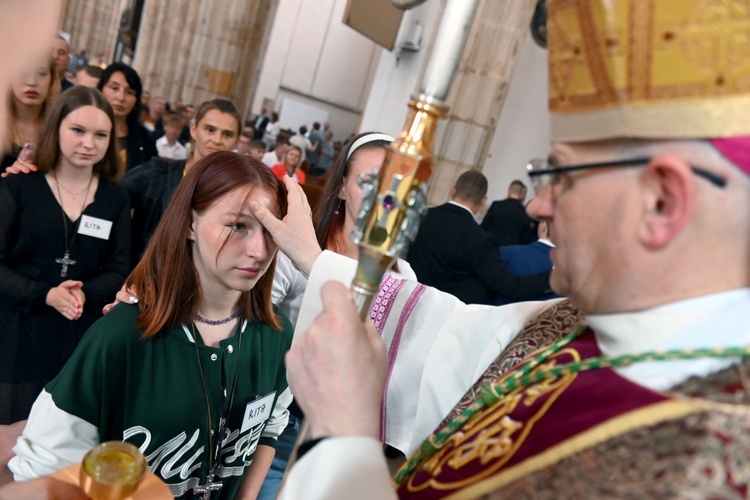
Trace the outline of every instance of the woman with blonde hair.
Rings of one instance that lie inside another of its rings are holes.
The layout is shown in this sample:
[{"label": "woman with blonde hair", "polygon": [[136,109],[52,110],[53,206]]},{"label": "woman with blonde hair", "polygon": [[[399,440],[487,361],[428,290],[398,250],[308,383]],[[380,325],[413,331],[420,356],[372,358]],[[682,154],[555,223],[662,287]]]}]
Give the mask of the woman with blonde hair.
[{"label": "woman with blonde hair", "polygon": [[60,82],[56,72],[55,60],[50,57],[46,59],[46,63],[29,68],[21,75],[14,79],[7,97],[8,101],[8,141],[5,155],[0,163],[0,170],[4,171],[8,167],[12,166],[26,172],[35,170],[36,166],[31,160],[35,149],[40,138],[40,134],[46,114],[60,93]]},{"label": "woman with blonde hair", "polygon": [[300,147],[295,145],[290,145],[287,149],[282,159],[282,163],[278,163],[271,168],[272,172],[281,180],[285,174],[295,180],[300,184],[304,184],[306,180],[305,172],[300,169],[302,161],[302,151]]}]

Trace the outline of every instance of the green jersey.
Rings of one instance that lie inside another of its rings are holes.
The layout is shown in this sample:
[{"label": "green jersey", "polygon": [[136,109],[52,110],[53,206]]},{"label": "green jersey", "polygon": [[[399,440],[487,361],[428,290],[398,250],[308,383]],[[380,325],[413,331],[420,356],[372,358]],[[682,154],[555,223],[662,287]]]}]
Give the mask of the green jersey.
[{"label": "green jersey", "polygon": [[59,375],[48,384],[32,410],[26,429],[15,450],[17,454],[10,465],[17,478],[36,477],[78,461],[94,444],[109,440],[124,440],[136,445],[147,457],[150,471],[162,478],[176,497],[192,498],[192,488],[205,484],[215,448],[221,418],[228,418],[221,440],[220,459],[213,472],[224,485],[212,498],[235,498],[243,476],[259,443],[275,447],[276,438],[284,429],[288,416],[287,407],[291,399],[286,380],[284,355],[291,345],[293,330],[288,320],[276,310],[283,319],[283,331],[276,331],[264,323],[241,320],[236,335],[220,342],[220,347],[205,346],[192,324],[175,327],[148,339],[141,339],[141,332],[136,327],[138,308],[121,304],[93,325]]}]

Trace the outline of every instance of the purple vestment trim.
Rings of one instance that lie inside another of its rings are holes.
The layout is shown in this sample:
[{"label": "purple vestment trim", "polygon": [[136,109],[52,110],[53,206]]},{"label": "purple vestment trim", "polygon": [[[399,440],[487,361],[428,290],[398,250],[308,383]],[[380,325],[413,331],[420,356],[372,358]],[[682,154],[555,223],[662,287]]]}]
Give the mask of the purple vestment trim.
[{"label": "purple vestment trim", "polygon": [[[400,344],[401,337],[405,326],[418,301],[421,297],[426,289],[425,285],[419,284],[410,295],[402,312],[399,318],[398,324],[388,352],[388,365],[385,384],[381,402],[381,415],[380,438],[384,443],[386,438],[385,432],[387,409],[387,396],[388,386],[392,373]],[[407,280],[402,280],[401,286]],[[392,306],[392,300],[390,305]]]},{"label": "purple vestment trim", "polygon": [[393,300],[403,286],[406,282],[406,280],[394,278],[390,275],[386,275],[380,286],[377,294],[373,301],[369,314],[369,318],[374,325],[379,335],[381,335],[387,318],[393,305]]}]

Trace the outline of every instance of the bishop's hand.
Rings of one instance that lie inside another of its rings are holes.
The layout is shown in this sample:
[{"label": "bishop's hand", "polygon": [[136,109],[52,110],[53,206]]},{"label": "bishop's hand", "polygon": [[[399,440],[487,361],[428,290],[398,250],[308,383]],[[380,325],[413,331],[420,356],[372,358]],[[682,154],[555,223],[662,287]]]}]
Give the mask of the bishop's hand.
[{"label": "bishop's hand", "polygon": [[283,182],[287,190],[287,197],[288,207],[286,217],[279,219],[264,206],[253,202],[250,203],[250,210],[272,237],[280,249],[290,258],[297,268],[308,276],[313,264],[322,251],[318,242],[312,222],[312,212],[305,193],[296,181],[285,175]]}]

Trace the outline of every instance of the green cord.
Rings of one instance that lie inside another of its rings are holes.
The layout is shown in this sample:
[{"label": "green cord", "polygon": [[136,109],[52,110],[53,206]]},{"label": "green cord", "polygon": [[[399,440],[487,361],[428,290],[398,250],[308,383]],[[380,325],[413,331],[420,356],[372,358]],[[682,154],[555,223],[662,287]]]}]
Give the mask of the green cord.
[{"label": "green cord", "polygon": [[568,344],[591,330],[588,326],[584,325],[557,342],[501,381],[491,383],[481,388],[478,397],[473,403],[436,432],[430,435],[422,444],[419,450],[400,468],[395,477],[395,482],[400,485],[424,461],[437,453],[460,427],[482,409],[492,406],[509,393],[548,379],[600,368],[612,368],[628,366],[638,362],[688,359],[711,358],[742,357],[750,356],[750,347],[740,348],[692,349],[684,350],[658,351],[612,357],[602,356],[555,366],[534,373],[530,372]]}]

